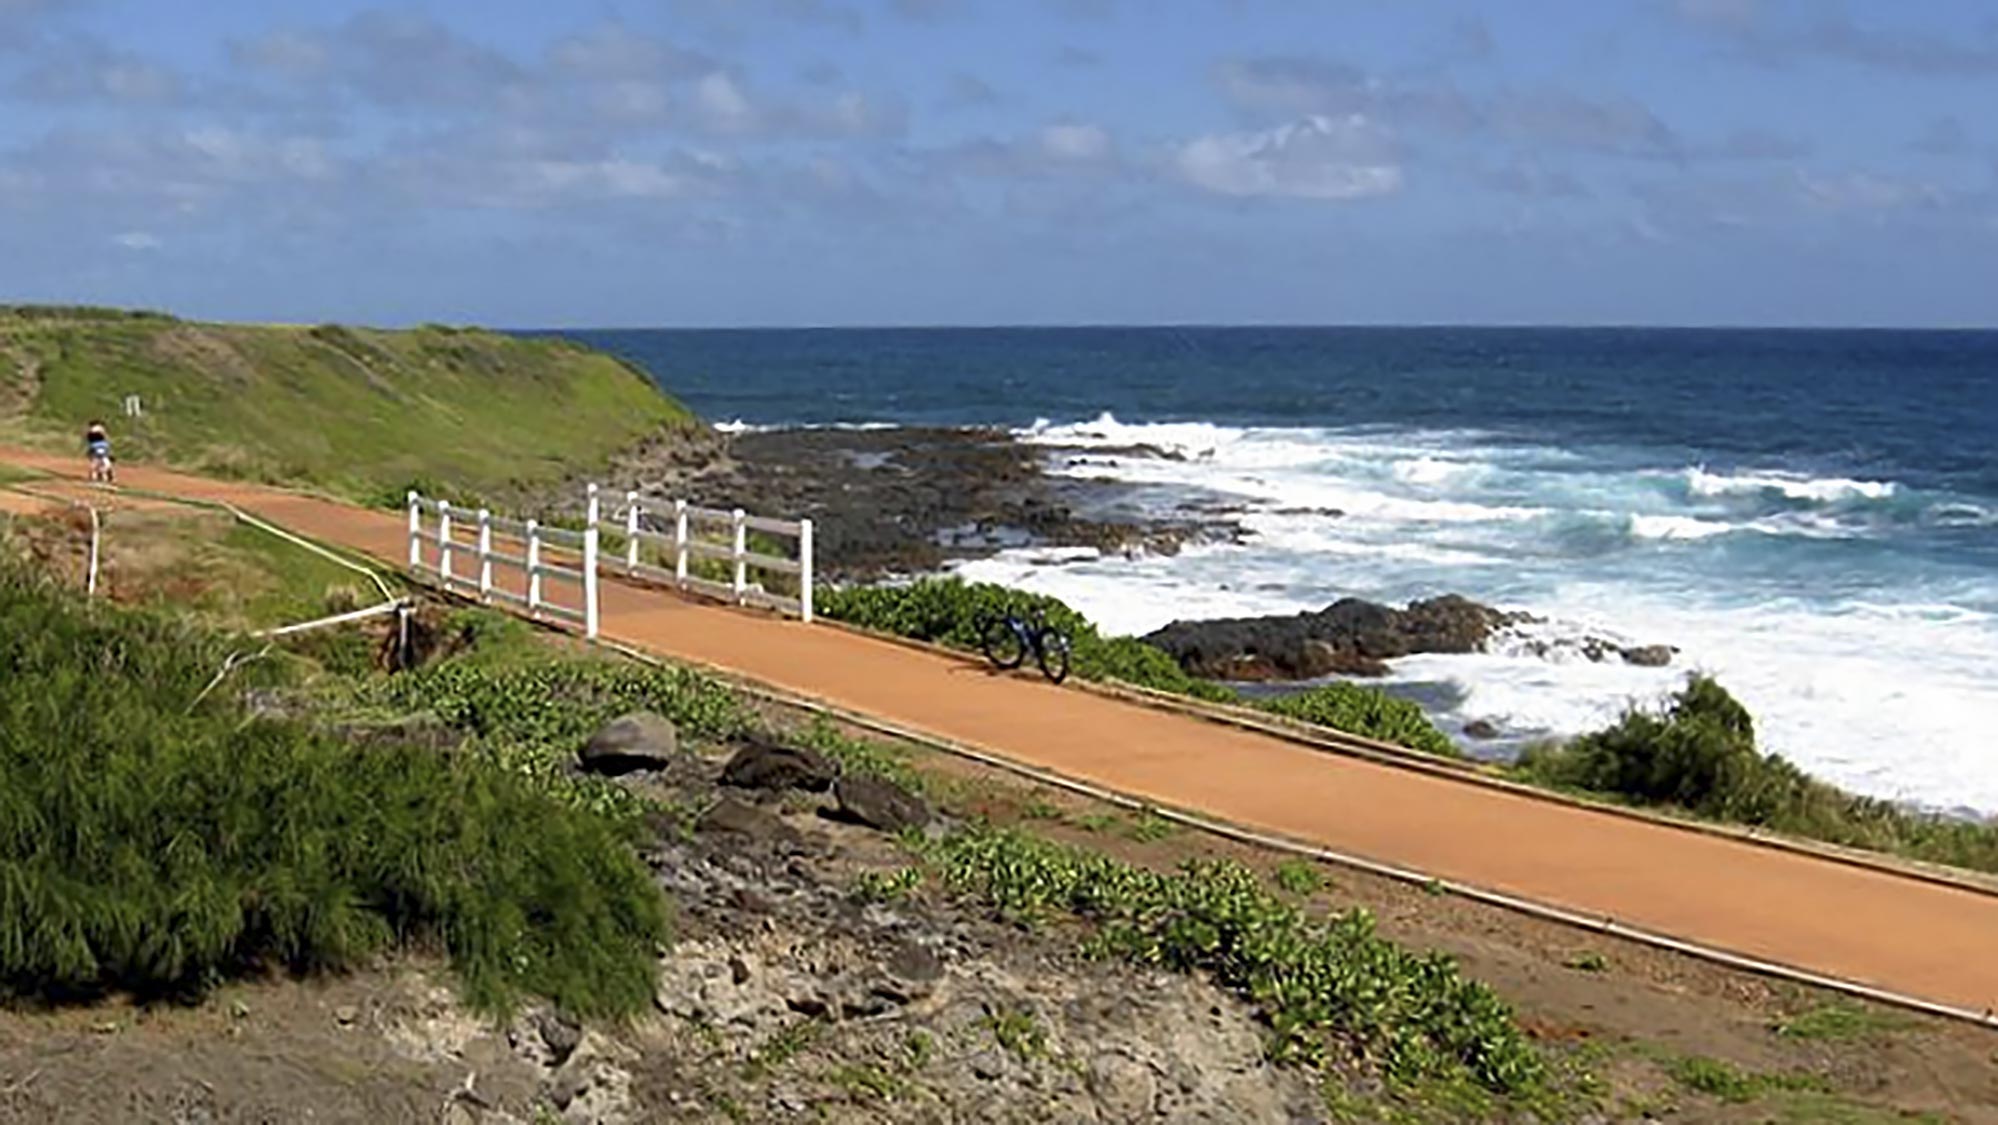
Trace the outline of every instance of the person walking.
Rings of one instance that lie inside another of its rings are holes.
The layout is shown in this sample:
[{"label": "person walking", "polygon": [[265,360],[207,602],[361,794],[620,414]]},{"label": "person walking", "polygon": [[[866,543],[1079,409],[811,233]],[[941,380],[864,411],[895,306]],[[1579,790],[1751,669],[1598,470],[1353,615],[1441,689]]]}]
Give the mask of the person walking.
[{"label": "person walking", "polygon": [[85,443],[90,465],[90,478],[92,482],[113,483],[115,474],[111,454],[110,441],[107,430],[101,421],[92,420],[86,429]]}]

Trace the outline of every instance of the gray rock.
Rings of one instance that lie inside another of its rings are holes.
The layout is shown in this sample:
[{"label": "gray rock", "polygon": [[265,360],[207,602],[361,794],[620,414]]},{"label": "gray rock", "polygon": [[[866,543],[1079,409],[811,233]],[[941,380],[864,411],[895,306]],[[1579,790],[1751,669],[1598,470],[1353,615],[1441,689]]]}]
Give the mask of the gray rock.
[{"label": "gray rock", "polygon": [[559,1110],[565,1110],[587,1091],[591,1085],[589,1076],[579,1071],[570,1071],[560,1076],[549,1090],[549,1101]]},{"label": "gray rock", "polygon": [[543,1013],[536,1019],[536,1029],[543,1043],[551,1053],[551,1066],[559,1066],[566,1062],[575,1051],[582,1038],[581,1028],[576,1022],[566,1017],[550,1013]]},{"label": "gray rock", "polygon": [[890,833],[927,826],[933,816],[926,802],[902,787],[884,779],[862,776],[840,777],[833,788],[840,818]]},{"label": "gray rock", "polygon": [[1495,723],[1485,719],[1476,719],[1466,724],[1464,728],[1465,736],[1472,739],[1487,740],[1499,737],[1501,732]]},{"label": "gray rock", "polygon": [[1646,667],[1662,667],[1670,664],[1676,652],[1672,646],[1660,644],[1628,647],[1621,650],[1622,657],[1629,664]]},{"label": "gray rock", "polygon": [[884,966],[888,974],[897,980],[912,983],[931,983],[943,977],[944,967],[941,959],[934,953],[920,945],[905,941],[899,942],[888,958]]},{"label": "gray rock", "polygon": [[799,833],[770,812],[732,797],[724,797],[696,822],[697,832],[732,835],[780,849],[796,847],[802,841]]},{"label": "gray rock", "polygon": [[974,1054],[968,1063],[974,1076],[982,1080],[991,1081],[1002,1077],[1006,1071],[1006,1060],[996,1049],[986,1049]]},{"label": "gray rock", "polygon": [[1155,1114],[1158,1098],[1157,1079],[1151,1068],[1122,1054],[1105,1052],[1094,1060],[1089,1071],[1089,1087],[1099,1101],[1107,1120],[1136,1121],[1152,1118]]},{"label": "gray rock", "polygon": [[755,740],[747,743],[729,760],[721,775],[722,783],[733,787],[764,790],[796,789],[811,792],[823,792],[832,786],[837,771],[825,757],[809,749]]},{"label": "gray rock", "polygon": [[633,772],[663,770],[673,762],[678,752],[677,730],[669,720],[649,712],[639,712],[615,719],[596,733],[578,754],[578,765],[584,772],[606,776],[619,776]]}]

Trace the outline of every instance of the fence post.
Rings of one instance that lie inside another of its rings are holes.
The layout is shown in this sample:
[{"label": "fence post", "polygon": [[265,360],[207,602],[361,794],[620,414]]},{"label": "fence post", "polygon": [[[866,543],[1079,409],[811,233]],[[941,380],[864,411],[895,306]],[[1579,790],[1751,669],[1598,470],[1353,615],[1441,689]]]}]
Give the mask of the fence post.
[{"label": "fence post", "polygon": [[686,584],[689,570],[689,519],[686,500],[675,500],[675,514],[676,580],[683,588]]},{"label": "fence post", "polygon": [[530,617],[538,617],[542,585],[539,530],[538,521],[530,518],[526,522],[527,547],[526,554],[528,576],[527,587],[527,604]]},{"label": "fence post", "polygon": [[452,581],[453,562],[451,506],[448,501],[439,501],[439,521],[438,540],[440,556],[439,561],[439,571],[444,587],[448,590]]},{"label": "fence post", "polygon": [[732,511],[733,535],[733,558],[734,562],[733,581],[734,594],[739,603],[745,600],[747,586],[746,547],[746,513],[738,507]]},{"label": "fence post", "polygon": [[591,482],[588,486],[587,522],[584,538],[583,581],[585,625],[586,636],[593,639],[599,634],[599,583],[598,579],[600,502],[597,485]]},{"label": "fence post", "polygon": [[479,527],[478,537],[479,573],[479,589],[481,601],[489,604],[492,586],[491,531],[491,518],[489,510],[481,508],[478,513]]},{"label": "fence post", "polygon": [[639,562],[640,546],[639,536],[640,526],[640,517],[639,494],[635,491],[627,491],[626,533],[627,539],[625,564],[628,573],[634,571]]},{"label": "fence post", "polygon": [[415,571],[421,568],[421,521],[420,498],[416,491],[412,490],[407,493],[408,517],[408,559],[410,570]]},{"label": "fence post", "polygon": [[86,598],[94,598],[98,582],[101,535],[101,522],[98,510],[94,505],[87,505],[87,510],[89,514],[91,526],[91,538],[89,548]]},{"label": "fence post", "polygon": [[814,545],[814,527],[812,519],[806,518],[799,521],[800,599],[802,621],[807,624],[813,623],[814,615],[814,594],[813,571]]}]

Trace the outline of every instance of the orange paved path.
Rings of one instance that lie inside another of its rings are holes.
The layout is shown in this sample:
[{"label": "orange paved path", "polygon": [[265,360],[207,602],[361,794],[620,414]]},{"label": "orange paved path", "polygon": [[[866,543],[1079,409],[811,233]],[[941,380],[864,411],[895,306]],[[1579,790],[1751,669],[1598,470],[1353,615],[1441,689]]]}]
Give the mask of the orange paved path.
[{"label": "orange paved path", "polygon": [[[840,631],[735,610],[605,581],[601,631],[609,638],[665,656],[687,658],[1140,798],[1461,882],[1790,966],[1977,1011],[1998,1008],[1998,897],[1950,887],[1332,754],[1266,736],[1035,681],[990,675],[974,664]],[[193,498],[223,500],[301,533],[362,551],[400,569],[407,561],[406,520],[401,517],[239,484],[226,484],[134,467],[120,467],[121,483]],[[73,464],[0,450],[0,458],[72,473]]]}]

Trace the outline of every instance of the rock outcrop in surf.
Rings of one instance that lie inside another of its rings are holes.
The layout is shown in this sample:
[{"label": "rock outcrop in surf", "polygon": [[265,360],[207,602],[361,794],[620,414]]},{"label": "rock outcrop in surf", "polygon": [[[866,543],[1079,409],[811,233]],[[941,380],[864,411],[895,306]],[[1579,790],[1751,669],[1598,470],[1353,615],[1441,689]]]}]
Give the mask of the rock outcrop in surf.
[{"label": "rock outcrop in surf", "polygon": [[[1175,658],[1191,674],[1212,679],[1242,682],[1319,679],[1330,676],[1376,677],[1388,673],[1387,661],[1416,654],[1462,654],[1488,651],[1496,637],[1507,630],[1540,621],[1529,614],[1504,611],[1450,593],[1397,608],[1352,597],[1340,599],[1320,610],[1286,615],[1174,622],[1142,638]],[[1614,659],[1645,666],[1667,665],[1676,651],[1667,645],[1626,646],[1605,638],[1587,637],[1572,645],[1541,641],[1537,656],[1552,657],[1556,651],[1573,651],[1594,662]]]}]

